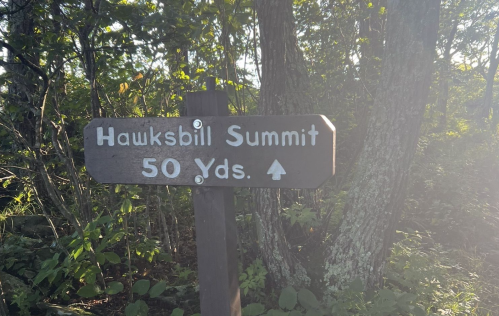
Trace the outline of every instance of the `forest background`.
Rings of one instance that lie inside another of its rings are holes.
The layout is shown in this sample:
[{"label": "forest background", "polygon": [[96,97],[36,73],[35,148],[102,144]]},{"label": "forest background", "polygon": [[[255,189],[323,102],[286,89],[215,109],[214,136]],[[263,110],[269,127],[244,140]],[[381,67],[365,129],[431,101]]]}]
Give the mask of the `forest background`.
[{"label": "forest background", "polygon": [[498,141],[499,103],[495,82],[499,59],[499,6],[495,0],[369,0],[292,1],[284,0],[146,1],[106,0],[63,1],[1,0],[0,5],[1,58],[0,97],[0,315],[41,315],[62,309],[80,316],[86,313],[114,315],[194,315],[199,313],[194,217],[189,187],[96,184],[84,170],[83,127],[95,117],[175,117],[185,114],[185,93],[203,90],[206,76],[217,77],[217,89],[227,91],[231,115],[276,115],[316,113],[327,115],[337,128],[337,174],[318,190],[235,189],[241,297],[244,315],[499,315],[499,152]]}]

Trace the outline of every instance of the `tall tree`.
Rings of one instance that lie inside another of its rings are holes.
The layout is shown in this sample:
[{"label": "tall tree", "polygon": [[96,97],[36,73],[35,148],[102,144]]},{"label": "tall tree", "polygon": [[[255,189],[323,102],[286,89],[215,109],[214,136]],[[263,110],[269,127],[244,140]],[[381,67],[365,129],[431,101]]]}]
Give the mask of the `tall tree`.
[{"label": "tall tree", "polygon": [[484,95],[483,107],[486,114],[485,116],[488,116],[489,110],[493,108],[493,112],[492,127],[494,131],[499,121],[499,105],[493,103],[493,92],[495,77],[497,70],[499,66],[499,53],[498,55],[499,47],[499,18],[498,18],[495,32],[492,44],[489,60],[489,65],[486,77],[486,89]]},{"label": "tall tree", "polygon": [[387,33],[382,69],[382,73],[368,127],[367,137],[360,158],[356,175],[350,189],[348,200],[344,209],[344,218],[338,233],[331,246],[327,257],[325,278],[327,293],[331,293],[358,276],[369,289],[381,284],[385,258],[391,245],[394,227],[400,215],[404,199],[404,192],[411,162],[413,158],[429,91],[438,27],[440,0],[388,0]]},{"label": "tall tree", "polygon": [[[440,69],[439,86],[439,90],[437,102],[437,109],[440,113],[438,125],[438,130],[444,130],[446,126],[447,122],[447,107],[449,90],[449,86],[448,82],[450,75],[451,58],[455,54],[451,54],[451,51],[453,44],[458,28],[460,21],[459,14],[461,13],[458,6],[457,14],[454,14],[453,19],[450,30],[448,32],[447,36],[445,36],[445,44],[443,49],[441,65]],[[465,0],[461,0],[463,1],[459,1],[459,6],[465,3]]]},{"label": "tall tree", "polygon": [[[312,109],[312,104],[308,92],[309,81],[303,55],[298,47],[293,12],[293,0],[255,0],[255,6],[258,16],[261,47],[262,77],[259,104],[259,115],[274,115],[310,113]],[[260,250],[271,277],[276,284],[282,286],[289,284],[302,285],[310,282],[305,270],[291,253],[283,231],[279,214],[280,210],[280,191],[275,189],[256,189],[255,193],[256,215]]]}]

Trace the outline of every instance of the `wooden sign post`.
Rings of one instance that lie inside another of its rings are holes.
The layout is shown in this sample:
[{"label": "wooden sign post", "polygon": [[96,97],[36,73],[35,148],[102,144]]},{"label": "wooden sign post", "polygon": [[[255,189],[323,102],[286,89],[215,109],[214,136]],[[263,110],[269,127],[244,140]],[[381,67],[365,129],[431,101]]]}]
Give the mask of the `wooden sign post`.
[{"label": "wooden sign post", "polygon": [[[255,116],[205,116],[197,115],[171,118],[103,118],[93,119],[85,128],[84,134],[85,150],[85,161],[87,170],[96,181],[104,183],[174,185],[236,187],[302,188],[316,188],[329,179],[334,172],[334,144],[335,132],[334,127],[328,119],[321,115]],[[203,114],[217,109],[207,101],[224,102],[223,91],[205,91],[187,94],[189,106],[197,109],[189,113]]]},{"label": "wooden sign post", "polygon": [[[200,290],[201,311],[203,316],[241,316],[240,292],[237,267],[237,243],[236,224],[232,188],[224,187],[198,187],[191,187],[194,205],[196,232],[196,238],[198,262],[198,275]],[[229,116],[227,93],[220,91],[215,91],[215,78],[208,78],[207,85],[208,91],[188,93],[186,101],[188,116]]]},{"label": "wooden sign post", "polygon": [[305,188],[317,188],[334,174],[335,154],[335,128],[327,118],[321,115],[273,116],[229,116],[227,93],[215,90],[215,78],[209,78],[206,91],[187,93],[186,100],[187,116],[178,118],[95,118],[84,128],[85,168],[96,181],[103,183],[164,185],[191,185],[194,205],[201,304],[202,316],[240,316],[241,312],[237,265],[237,240],[232,187]]}]

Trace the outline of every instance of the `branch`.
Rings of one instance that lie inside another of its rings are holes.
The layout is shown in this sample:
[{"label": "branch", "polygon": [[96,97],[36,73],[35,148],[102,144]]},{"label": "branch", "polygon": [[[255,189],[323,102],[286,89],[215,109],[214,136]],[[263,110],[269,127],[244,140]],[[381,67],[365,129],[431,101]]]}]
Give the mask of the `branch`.
[{"label": "branch", "polygon": [[29,5],[30,5],[31,1],[32,0],[28,0],[24,5],[20,6],[16,4],[18,7],[18,9],[14,10],[11,11],[7,9],[3,10],[0,10],[0,18],[4,15],[12,15],[19,12],[23,10]]},{"label": "branch", "polygon": [[0,46],[6,48],[25,65],[28,66],[28,67],[42,78],[44,82],[44,85],[48,86],[49,82],[49,78],[48,77],[42,69],[27,59],[12,46],[6,42],[2,40],[0,40]]}]

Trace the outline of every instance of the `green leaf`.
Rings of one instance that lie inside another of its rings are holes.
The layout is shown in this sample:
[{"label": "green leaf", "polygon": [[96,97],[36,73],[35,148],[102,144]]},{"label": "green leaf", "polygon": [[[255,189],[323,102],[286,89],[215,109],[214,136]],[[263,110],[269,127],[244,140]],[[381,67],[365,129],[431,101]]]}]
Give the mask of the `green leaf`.
[{"label": "green leaf", "polygon": [[291,311],[289,315],[290,316],[302,316],[304,315],[300,312],[295,310],[293,311]]},{"label": "green leaf", "polygon": [[47,278],[47,279],[50,284],[52,284],[56,277],[57,277],[58,273],[59,272],[61,268],[60,267],[54,270],[52,270],[52,272]]},{"label": "green leaf", "polygon": [[125,315],[128,316],[147,316],[148,314],[148,306],[145,302],[141,300],[137,300],[136,302],[128,304],[128,305],[125,309]]},{"label": "green leaf", "polygon": [[102,253],[96,253],[96,258],[97,262],[101,265],[105,263],[105,255]]},{"label": "green leaf", "polygon": [[417,299],[417,295],[410,293],[404,293],[399,297],[397,298],[397,302],[400,303],[404,303],[409,304],[409,303],[414,301]]},{"label": "green leaf", "polygon": [[381,298],[385,300],[396,302],[396,297],[394,292],[390,290],[386,289],[381,289],[378,293]]},{"label": "green leaf", "polygon": [[107,260],[111,263],[116,264],[121,263],[121,259],[116,253],[112,252],[104,252],[104,255]]},{"label": "green leaf", "polygon": [[34,279],[33,282],[36,285],[43,281],[46,277],[52,273],[52,271],[50,270],[41,270]]},{"label": "green leaf", "polygon": [[412,309],[412,314],[415,316],[427,316],[426,312],[420,307],[418,306],[414,306],[413,311]]},{"label": "green leaf", "polygon": [[272,309],[267,312],[266,316],[288,316],[289,314],[289,312],[286,312],[279,310]]},{"label": "green leaf", "polygon": [[132,292],[135,293],[139,293],[137,294],[142,295],[146,294],[149,289],[150,285],[150,280],[138,280],[137,283],[136,281],[132,287]]},{"label": "green leaf", "polygon": [[259,303],[251,303],[242,309],[242,315],[245,316],[254,316],[261,315],[265,310],[265,306]]},{"label": "green leaf", "polygon": [[83,244],[83,246],[86,251],[90,251],[92,245],[90,241],[89,240],[85,240]]},{"label": "green leaf", "polygon": [[160,281],[154,285],[149,291],[149,294],[151,298],[155,298],[162,294],[165,291],[166,287],[167,286],[165,281]]},{"label": "green leaf", "polygon": [[142,300],[137,300],[135,303],[139,305],[139,311],[138,316],[148,316],[148,310],[149,310],[148,306],[146,302]]},{"label": "green leaf", "polygon": [[121,239],[125,234],[124,232],[120,231],[119,232],[112,234],[109,238],[109,243],[112,244],[120,241]]},{"label": "green leaf", "polygon": [[293,287],[289,286],[289,287],[284,288],[281,292],[279,299],[279,306],[283,309],[291,310],[296,306],[297,302],[297,293],[295,289]]},{"label": "green leaf", "polygon": [[106,294],[110,294],[111,295],[119,293],[123,290],[124,287],[122,283],[120,282],[115,281],[108,283],[108,286],[105,291]]},{"label": "green leaf", "polygon": [[323,313],[319,312],[321,311],[315,310],[308,310],[305,316],[323,316]]},{"label": "green leaf", "polygon": [[134,303],[129,303],[125,309],[125,315],[128,316],[136,316],[138,315],[140,306],[134,302]]},{"label": "green leaf", "polygon": [[317,299],[313,293],[310,290],[306,289],[300,289],[298,293],[298,300],[301,306],[308,310],[309,309],[318,309],[319,307],[319,303]]},{"label": "green leaf", "polygon": [[101,236],[101,232],[100,228],[97,228],[89,232],[89,238],[92,240],[99,240]]},{"label": "green leaf", "polygon": [[86,285],[80,288],[77,292],[78,295],[85,298],[90,298],[98,295],[102,293],[101,289],[96,285],[92,284],[88,284],[90,285]]},{"label": "green leaf", "polygon": [[132,212],[132,207],[130,199],[125,199],[123,202],[120,210],[122,214],[127,214]]},{"label": "green leaf", "polygon": [[91,265],[93,266],[88,266],[84,271],[79,277],[79,278],[84,279],[87,284],[94,284],[96,279],[96,275],[101,273],[101,270],[96,266],[95,266]]},{"label": "green leaf", "polygon": [[81,245],[75,252],[73,256],[75,260],[82,254],[83,250],[83,245]]},{"label": "green leaf", "polygon": [[106,224],[112,221],[112,217],[108,215],[107,215],[100,217],[96,222],[96,224]]},{"label": "green leaf", "polygon": [[170,316],[183,316],[184,312],[183,310],[179,308],[175,308],[172,312]]}]

